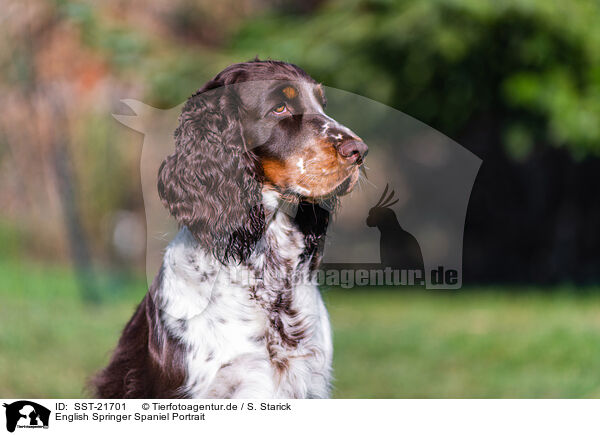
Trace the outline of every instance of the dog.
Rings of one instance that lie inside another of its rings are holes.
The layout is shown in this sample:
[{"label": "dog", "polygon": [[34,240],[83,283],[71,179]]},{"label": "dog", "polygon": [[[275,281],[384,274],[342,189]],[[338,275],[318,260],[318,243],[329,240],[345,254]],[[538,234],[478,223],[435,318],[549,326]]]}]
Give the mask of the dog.
[{"label": "dog", "polygon": [[97,398],[328,398],[331,392],[332,337],[328,315],[317,286],[308,278],[320,265],[325,235],[337,198],[350,192],[358,180],[368,147],[357,134],[324,114],[326,100],[322,86],[300,68],[287,62],[254,60],[229,66],[190,97],[182,109],[175,135],[175,151],[160,165],[157,190],[164,205],[181,226],[178,234],[167,247],[160,270],[125,329],[108,365],[91,381]]}]

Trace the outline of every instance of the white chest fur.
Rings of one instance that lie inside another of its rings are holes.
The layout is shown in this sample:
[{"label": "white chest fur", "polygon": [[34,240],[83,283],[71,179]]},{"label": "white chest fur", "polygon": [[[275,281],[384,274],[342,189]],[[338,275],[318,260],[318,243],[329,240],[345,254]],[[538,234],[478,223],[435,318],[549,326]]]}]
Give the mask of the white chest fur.
[{"label": "white chest fur", "polygon": [[184,227],[166,250],[163,266],[163,280],[157,295],[158,304],[162,309],[162,318],[170,332],[186,344],[187,379],[184,392],[191,397],[204,398],[328,398],[331,374],[332,347],[329,320],[317,286],[308,281],[308,265],[299,263],[304,246],[301,233],[295,228],[288,215],[274,211],[265,233],[251,258],[243,264],[223,266],[199,248],[191,234]]}]

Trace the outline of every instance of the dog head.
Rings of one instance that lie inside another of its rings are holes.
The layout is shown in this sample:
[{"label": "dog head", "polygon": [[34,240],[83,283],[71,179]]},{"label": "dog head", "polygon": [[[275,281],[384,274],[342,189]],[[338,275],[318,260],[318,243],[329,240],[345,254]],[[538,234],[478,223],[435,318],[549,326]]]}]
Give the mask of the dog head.
[{"label": "dog head", "polygon": [[359,177],[359,169],[367,152],[367,146],[354,132],[327,116],[324,111],[326,100],[322,87],[299,67],[279,61],[254,61],[229,66],[198,90],[185,104],[175,134],[176,150],[162,164],[159,171],[158,190],[162,201],[179,223],[186,226],[204,247],[210,250],[222,261],[245,258],[261,235],[265,224],[262,193],[265,188],[296,197],[300,201],[316,202],[346,194],[353,188]]}]

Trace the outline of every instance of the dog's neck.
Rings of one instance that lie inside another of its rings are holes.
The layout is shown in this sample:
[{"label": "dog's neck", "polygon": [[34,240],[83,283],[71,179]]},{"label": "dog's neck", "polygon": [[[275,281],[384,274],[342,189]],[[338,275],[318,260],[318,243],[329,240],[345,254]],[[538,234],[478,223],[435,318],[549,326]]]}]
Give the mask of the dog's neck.
[{"label": "dog's neck", "polygon": [[263,194],[263,202],[266,223],[264,234],[257,244],[255,250],[248,260],[249,264],[263,270],[267,276],[275,274],[280,275],[294,273],[298,269],[305,247],[304,236],[295,222],[295,218],[298,208],[298,204],[284,199],[280,193],[271,189],[264,189]]},{"label": "dog's neck", "polygon": [[318,267],[320,259],[320,250],[327,226],[328,213],[322,209],[315,209],[312,204],[308,206],[283,199],[280,193],[272,189],[264,189],[263,194],[263,202],[266,223],[264,232],[250,256],[242,262],[232,260],[223,264],[209,252],[201,247],[190,231],[184,227],[170,244],[166,251],[163,266],[167,269],[165,273],[171,273],[178,278],[187,277],[191,281],[203,280],[210,282],[212,277],[218,274],[231,274],[232,278],[242,270],[251,270],[252,278],[282,281],[272,283],[275,287],[291,279],[309,279],[309,274]]},{"label": "dog's neck", "polygon": [[[229,283],[253,291],[260,288],[277,289],[290,289],[290,284],[296,280],[309,280],[309,265],[302,259],[305,248],[304,236],[287,210],[282,208],[276,192],[270,192],[264,196],[265,217],[266,221],[265,230],[250,256],[242,262],[232,260],[224,264],[217,259],[212,253],[204,249],[188,229],[184,226],[166,249],[161,270],[162,278],[171,285],[161,287],[161,291],[176,293],[181,296],[170,300],[186,300],[185,304],[169,306],[169,313],[176,318],[189,318],[203,311],[208,304],[212,290],[218,283]],[[270,304],[279,295],[261,294],[259,299],[265,299]]]},{"label": "dog's neck", "polygon": [[261,248],[269,246],[276,248],[278,244],[297,246],[301,250],[299,254],[294,249],[288,253],[295,257],[289,259],[292,264],[298,259],[300,265],[307,265],[311,272],[319,267],[330,217],[329,206],[334,208],[338,201],[334,198],[329,200],[327,204],[322,205],[292,196],[285,195],[271,188],[263,188],[263,206],[265,211],[266,227],[265,235],[272,235],[266,238],[267,245],[263,244]]}]

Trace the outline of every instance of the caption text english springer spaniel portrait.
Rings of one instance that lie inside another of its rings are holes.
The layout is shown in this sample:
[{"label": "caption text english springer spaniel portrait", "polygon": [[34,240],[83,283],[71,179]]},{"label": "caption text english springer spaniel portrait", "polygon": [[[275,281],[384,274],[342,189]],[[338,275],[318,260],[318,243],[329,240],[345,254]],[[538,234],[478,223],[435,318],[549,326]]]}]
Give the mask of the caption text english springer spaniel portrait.
[{"label": "caption text english springer spaniel portrait", "polygon": [[102,398],[329,398],[331,386],[332,340],[328,315],[317,286],[308,278],[320,265],[324,240],[331,213],[336,210],[337,198],[350,192],[358,180],[368,147],[356,134],[323,113],[326,102],[322,87],[299,67],[283,62],[258,60],[229,66],[192,95],[184,106],[175,133],[175,151],[165,159],[158,173],[158,192],[163,203],[181,227],[165,251],[160,271],[123,332],[109,364],[92,380],[96,397]]}]

